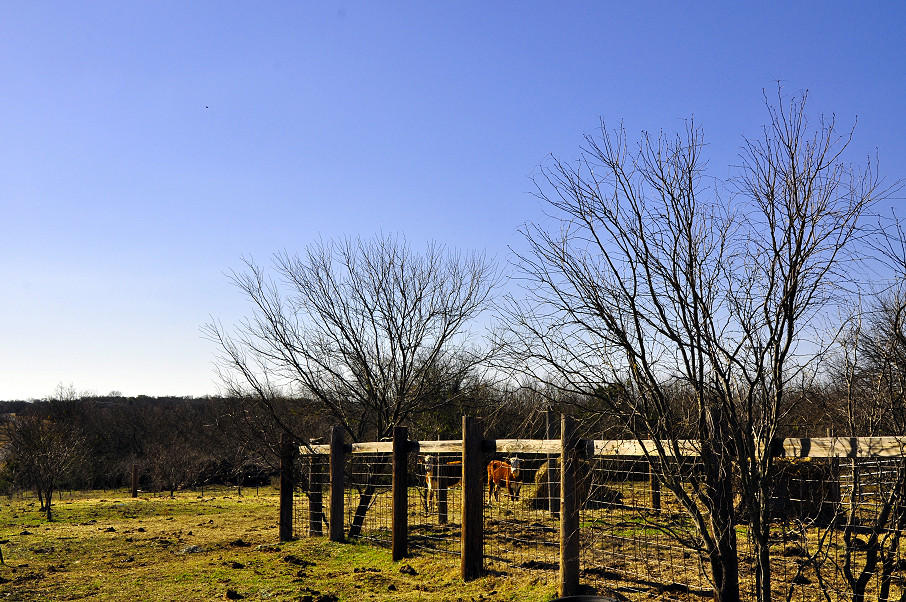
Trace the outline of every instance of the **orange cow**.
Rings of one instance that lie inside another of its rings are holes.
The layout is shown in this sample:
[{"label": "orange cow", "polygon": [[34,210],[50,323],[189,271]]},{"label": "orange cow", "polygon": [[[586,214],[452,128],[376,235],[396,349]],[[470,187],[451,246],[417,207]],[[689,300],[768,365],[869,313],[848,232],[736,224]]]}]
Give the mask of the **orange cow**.
[{"label": "orange cow", "polygon": [[493,495],[495,500],[499,500],[499,490],[505,488],[509,494],[511,500],[518,500],[523,480],[523,476],[521,470],[521,460],[517,457],[513,457],[507,462],[493,460],[488,466],[489,504]]}]

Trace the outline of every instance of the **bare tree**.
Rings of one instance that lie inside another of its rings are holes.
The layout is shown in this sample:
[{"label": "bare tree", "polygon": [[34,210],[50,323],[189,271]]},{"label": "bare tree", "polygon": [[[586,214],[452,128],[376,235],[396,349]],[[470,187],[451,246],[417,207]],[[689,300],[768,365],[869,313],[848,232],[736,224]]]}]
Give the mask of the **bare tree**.
[{"label": "bare tree", "polygon": [[21,484],[35,489],[41,503],[41,511],[46,512],[47,521],[52,521],[52,506],[53,494],[67,474],[75,467],[84,456],[85,444],[83,436],[74,426],[59,415],[55,416],[49,407],[42,407],[34,414],[15,416],[6,425],[11,458]]},{"label": "bare tree", "polygon": [[[876,248],[893,274],[892,284],[854,308],[844,336],[840,338],[839,356],[833,366],[832,381],[845,404],[849,436],[899,435],[906,432],[906,283],[906,237],[898,221],[884,230],[886,235]],[[898,565],[900,544],[906,524],[906,461],[900,457],[889,460],[875,470],[863,471],[856,458],[850,461],[852,485],[831,528],[842,527],[843,553],[840,559],[826,552],[831,541],[827,534],[819,538],[810,559],[819,572],[841,575],[846,582],[853,602],[864,601],[869,583],[877,581],[879,585],[878,597],[882,600],[890,599],[890,591]],[[867,490],[876,490],[873,501],[867,505],[862,493]]]},{"label": "bare tree", "polygon": [[[221,346],[220,376],[231,395],[251,399],[270,411],[288,433],[293,431],[275,409],[280,398],[306,398],[314,400],[344,428],[353,440],[389,437],[393,428],[449,400],[449,382],[461,382],[486,360],[487,352],[472,343],[469,329],[472,321],[489,306],[496,283],[495,268],[480,253],[460,254],[431,243],[422,254],[414,252],[402,237],[387,235],[367,240],[317,241],[300,256],[282,252],[273,257],[274,281],[265,269],[248,260],[246,273],[233,273],[233,282],[252,303],[255,312],[230,333],[218,323],[207,324],[204,332]],[[362,502],[368,504],[367,487]]]},{"label": "bare tree", "polygon": [[172,498],[178,489],[193,485],[205,462],[209,457],[207,450],[203,451],[206,442],[202,430],[202,422],[199,415],[189,406],[184,403],[146,409],[144,417],[150,436],[145,443],[146,451],[144,462],[149,470],[151,479],[155,487],[161,491],[167,491]]},{"label": "bare tree", "polygon": [[[703,133],[691,123],[677,136],[643,134],[637,149],[631,149],[623,128],[611,133],[602,125],[599,137],[589,136],[576,166],[556,161],[538,179],[539,197],[550,205],[561,226],[558,232],[533,224],[524,229],[531,250],[518,258],[528,282],[528,300],[511,302],[505,319],[513,326],[505,337],[521,369],[585,400],[619,417],[636,438],[655,442],[649,453],[663,483],[691,518],[692,530],[670,532],[708,558],[716,599],[726,602],[740,599],[732,476],[736,464],[755,552],[756,587],[759,601],[771,600],[768,500],[772,445],[793,384],[807,382],[826,347],[818,337],[822,316],[837,299],[846,277],[847,253],[860,233],[861,218],[874,198],[878,183],[871,171],[855,172],[840,162],[851,133],[838,136],[832,118],[810,128],[805,113],[805,95],[786,99],[779,92],[776,104],[766,101],[770,119],[761,138],[744,141],[739,178],[726,183],[705,176]],[[682,455],[679,442],[691,434],[698,446],[703,471]]]}]

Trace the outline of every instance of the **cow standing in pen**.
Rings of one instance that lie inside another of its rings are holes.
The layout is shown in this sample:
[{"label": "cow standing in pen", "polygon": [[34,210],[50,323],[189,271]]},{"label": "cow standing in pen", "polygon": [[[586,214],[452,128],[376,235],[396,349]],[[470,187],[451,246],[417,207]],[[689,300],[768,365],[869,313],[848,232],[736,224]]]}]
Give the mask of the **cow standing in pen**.
[{"label": "cow standing in pen", "polygon": [[494,500],[499,500],[499,491],[505,488],[509,495],[511,500],[518,500],[523,480],[523,476],[521,468],[521,460],[517,457],[513,457],[507,462],[495,460],[488,465],[489,504],[493,495]]},{"label": "cow standing in pen", "polygon": [[425,469],[425,474],[427,493],[427,507],[428,511],[433,510],[439,492],[441,488],[448,488],[460,484],[462,476],[462,461],[443,462],[437,455],[427,455],[422,459]]}]

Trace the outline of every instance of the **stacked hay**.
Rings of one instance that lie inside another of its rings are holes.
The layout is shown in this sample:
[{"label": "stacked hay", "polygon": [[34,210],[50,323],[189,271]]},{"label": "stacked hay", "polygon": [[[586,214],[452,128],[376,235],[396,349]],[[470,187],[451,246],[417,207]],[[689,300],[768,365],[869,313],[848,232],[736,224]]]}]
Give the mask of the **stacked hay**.
[{"label": "stacked hay", "polygon": [[533,509],[548,509],[549,505],[548,499],[558,500],[560,496],[559,472],[557,470],[557,460],[552,460],[549,462],[544,462],[535,473],[534,481],[536,485],[534,493],[528,498],[527,502]]},{"label": "stacked hay", "polygon": [[[776,458],[770,476],[770,488],[769,509],[772,520],[786,522],[792,520],[823,525],[828,525],[839,509],[841,498],[839,464],[831,459],[797,458]],[[747,509],[740,493],[739,475],[734,472],[734,487],[737,516],[744,520]]]},{"label": "stacked hay", "polygon": [[[621,493],[600,481],[601,472],[592,470],[592,464],[584,460],[579,463],[579,469],[576,481],[577,490],[576,494],[581,508],[604,508],[619,507],[623,505],[623,499]],[[560,476],[557,459],[543,463],[536,472],[534,481],[536,485],[534,493],[527,499],[527,503],[534,509],[549,509],[549,499],[553,498],[558,508],[560,495]],[[554,472],[550,475],[552,463]]]}]

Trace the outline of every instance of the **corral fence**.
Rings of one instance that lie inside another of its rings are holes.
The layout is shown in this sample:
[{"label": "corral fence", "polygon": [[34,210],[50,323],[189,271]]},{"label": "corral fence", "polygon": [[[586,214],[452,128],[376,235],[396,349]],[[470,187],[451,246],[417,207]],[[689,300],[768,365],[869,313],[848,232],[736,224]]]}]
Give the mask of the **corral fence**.
[{"label": "corral fence", "polygon": [[[464,416],[462,440],[409,441],[406,427],[395,428],[392,441],[347,444],[339,427],[332,431],[330,444],[298,446],[285,441],[281,474],[280,538],[327,535],[332,541],[367,540],[391,548],[394,561],[404,558],[410,550],[459,556],[462,579],[468,580],[497,565],[556,573],[561,596],[576,594],[582,582],[633,599],[711,597],[708,564],[685,512],[671,495],[664,495],[655,468],[648,461],[653,442],[579,439],[573,418],[561,417],[559,439],[548,428],[547,439],[484,439],[480,421]],[[906,494],[891,495],[906,489],[903,448],[906,439],[894,437],[826,438],[779,441],[770,507],[772,594],[776,600],[906,600],[906,559],[900,554],[900,535],[906,527]],[[520,468],[521,487],[515,496],[504,486],[495,497],[489,489],[488,466],[495,459]],[[754,596],[754,550],[740,519],[738,550],[742,596]],[[682,441],[683,471],[702,474],[695,443]]]}]

